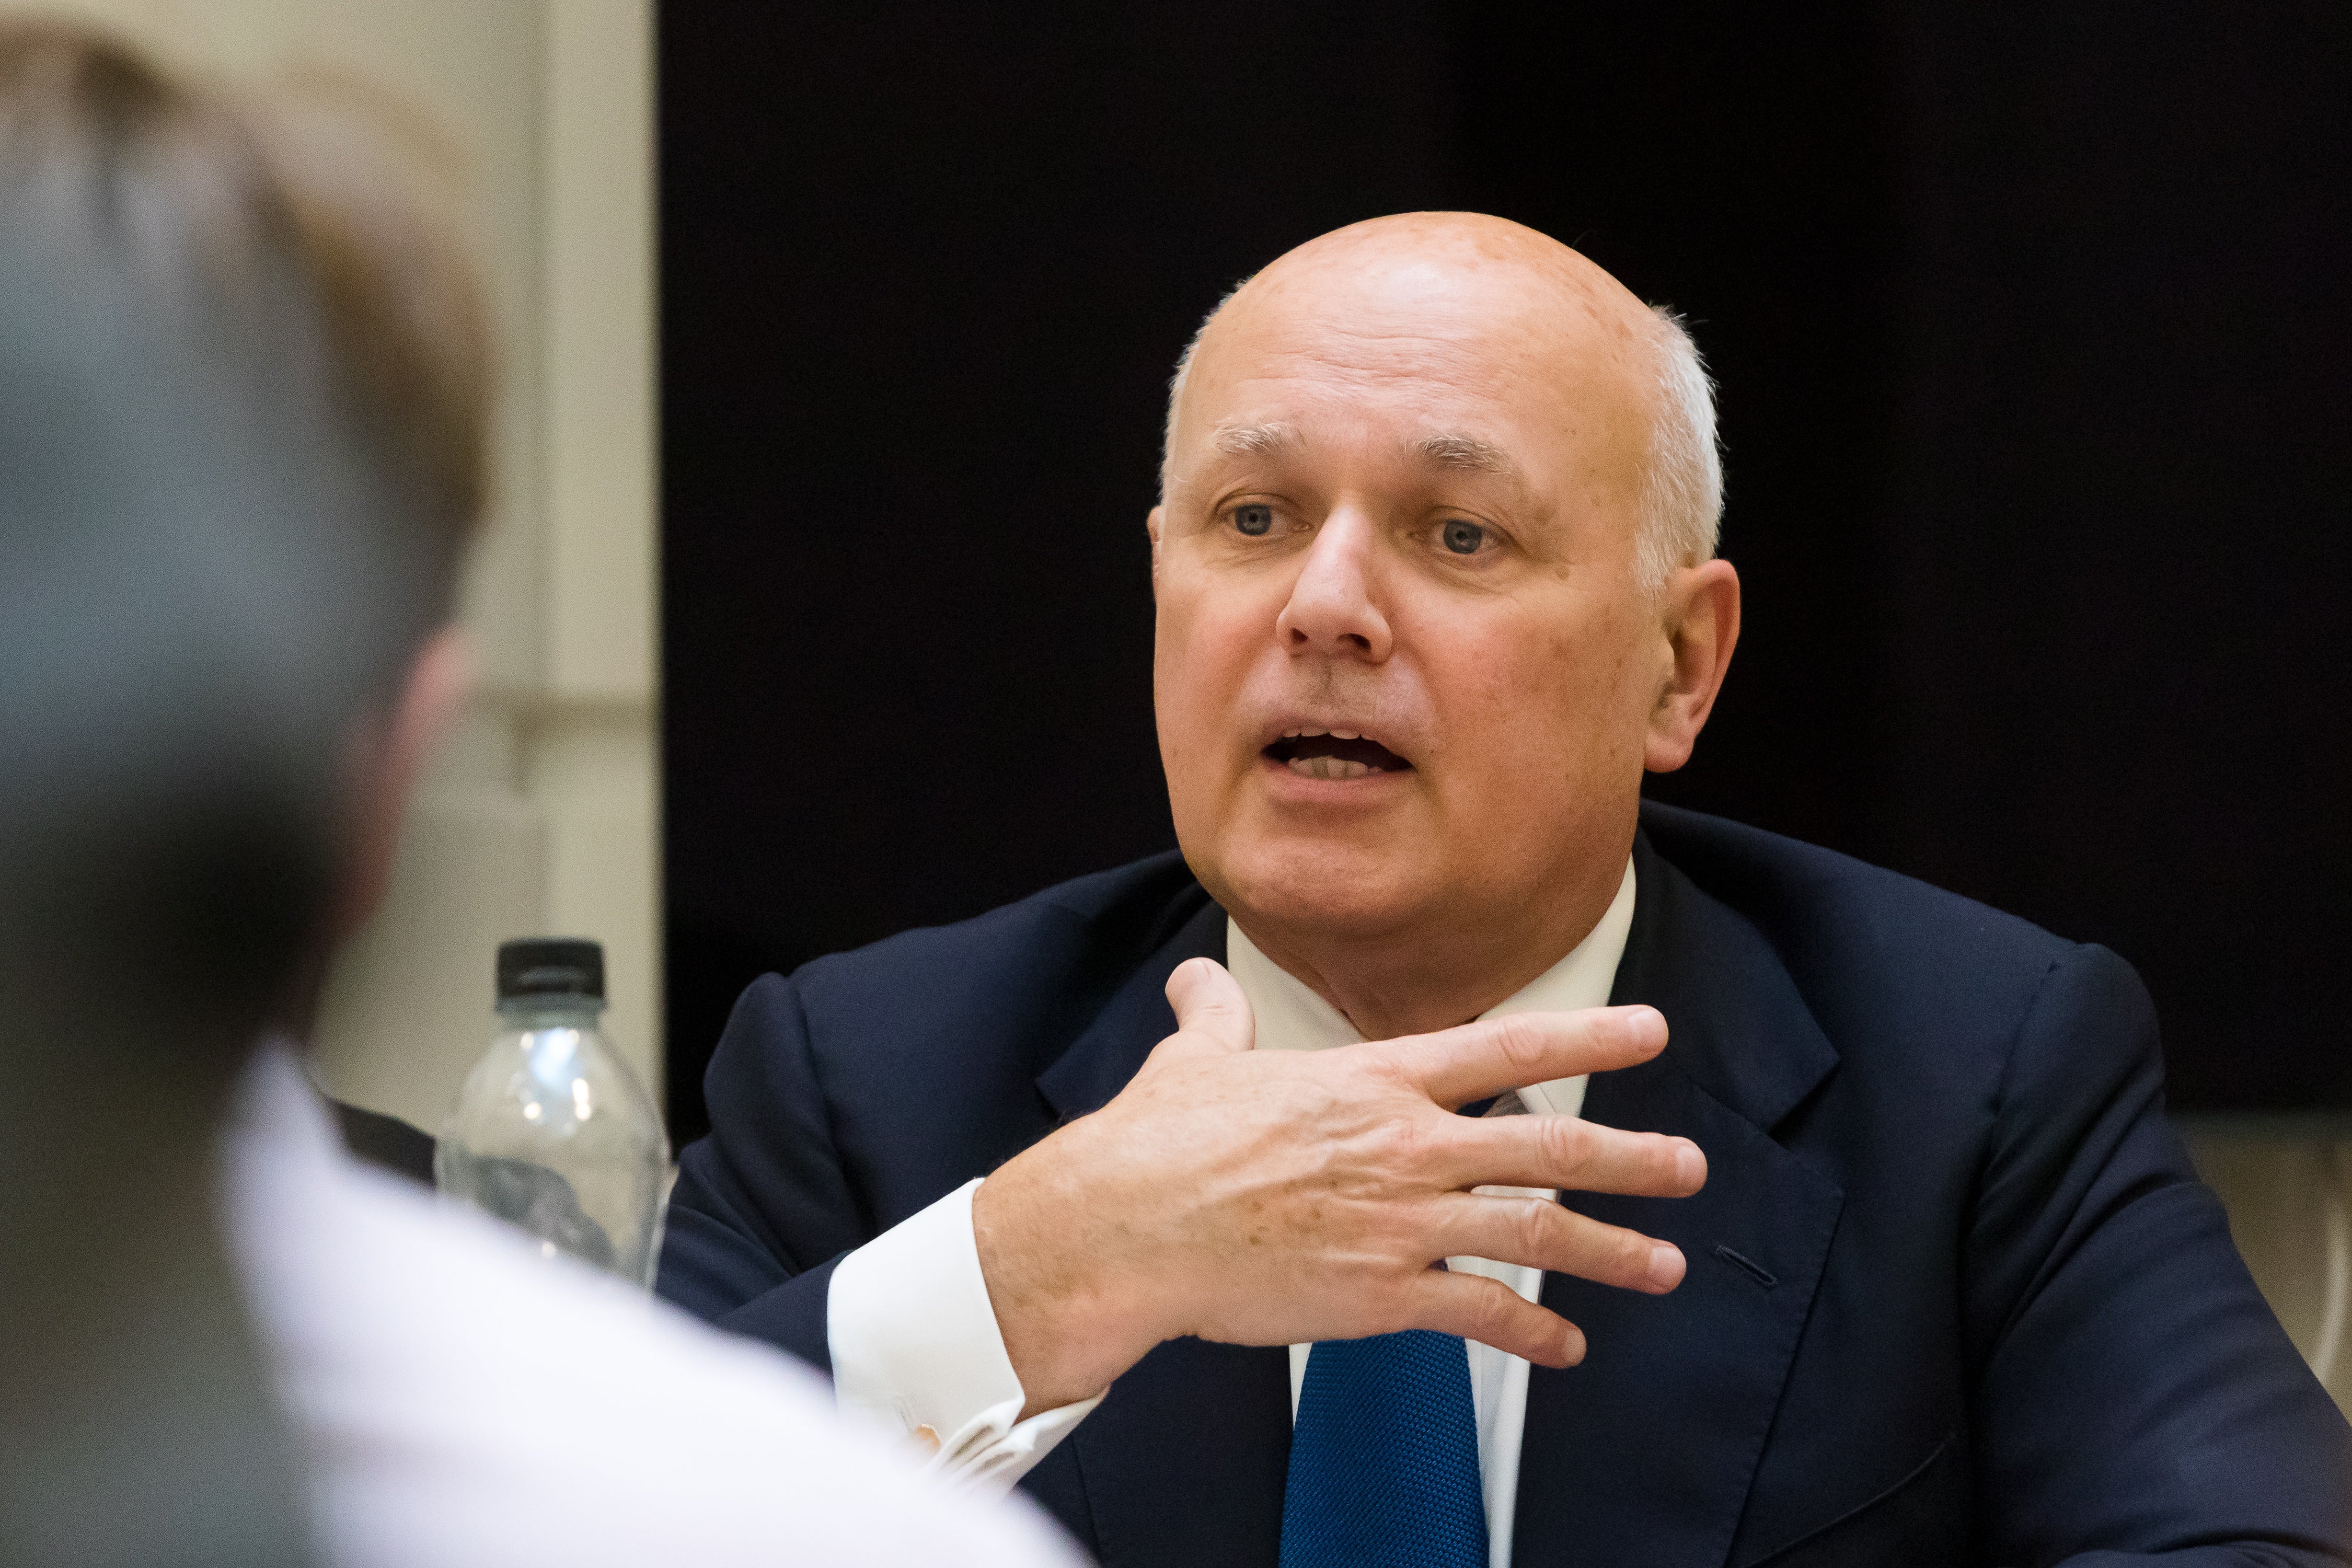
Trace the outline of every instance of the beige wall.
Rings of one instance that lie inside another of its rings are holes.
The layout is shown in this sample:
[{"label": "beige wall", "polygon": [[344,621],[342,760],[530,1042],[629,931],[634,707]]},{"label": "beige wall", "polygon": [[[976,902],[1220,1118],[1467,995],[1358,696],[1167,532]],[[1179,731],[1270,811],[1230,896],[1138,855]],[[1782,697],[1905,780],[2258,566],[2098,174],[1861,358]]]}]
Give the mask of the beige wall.
[{"label": "beige wall", "polygon": [[2248,1118],[2192,1119],[2184,1129],[2199,1170],[2229,1208],[2231,1232],[2255,1279],[2297,1346],[2321,1373],[2339,1406],[2352,1414],[2352,1324],[2345,1321],[2352,1290],[2352,1136],[2339,1118],[2335,1124]]},{"label": "beige wall", "polygon": [[497,942],[525,934],[589,935],[606,944],[613,1034],[657,1094],[660,1055],[656,626],[651,0],[82,0],[58,8],[110,23],[177,65],[249,79],[289,72],[354,72],[428,114],[463,154],[462,223],[482,261],[507,348],[492,522],[464,588],[463,616],[478,645],[478,694],[425,784],[405,832],[389,900],[333,974],[318,1040],[320,1078],[335,1093],[436,1131],[493,1028],[491,968]]}]

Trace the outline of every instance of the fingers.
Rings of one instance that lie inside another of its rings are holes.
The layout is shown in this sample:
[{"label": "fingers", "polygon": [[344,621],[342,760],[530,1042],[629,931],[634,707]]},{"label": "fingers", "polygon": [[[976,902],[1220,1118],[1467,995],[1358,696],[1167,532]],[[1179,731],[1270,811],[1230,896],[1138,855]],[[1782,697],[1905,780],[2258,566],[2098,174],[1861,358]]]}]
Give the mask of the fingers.
[{"label": "fingers", "polygon": [[1612,1128],[1571,1116],[1529,1115],[1455,1120],[1444,1141],[1448,1180],[1453,1186],[1514,1185],[1643,1196],[1682,1197],[1699,1191],[1707,1177],[1705,1153],[1689,1139]]},{"label": "fingers", "polygon": [[1632,1230],[1599,1222],[1540,1197],[1459,1194],[1447,1199],[1433,1241],[1449,1257],[1473,1257],[1539,1268],[1618,1288],[1661,1295],[1672,1290],[1683,1280],[1687,1264],[1678,1247]]},{"label": "fingers", "polygon": [[1441,1032],[1391,1041],[1381,1047],[1433,1101],[1449,1107],[1537,1083],[1631,1066],[1653,1058],[1667,1042],[1666,1022],[1654,1007],[1628,1005],[1566,1013],[1526,1013],[1481,1021]]},{"label": "fingers", "polygon": [[1254,1043],[1254,1021],[1246,997],[1229,972],[1213,960],[1198,956],[1179,965],[1168,980],[1165,992],[1177,1018],[1179,1035],[1205,1047],[1232,1052],[1250,1051]]},{"label": "fingers", "polygon": [[1574,1324],[1524,1299],[1502,1282],[1478,1276],[1431,1269],[1415,1277],[1407,1289],[1406,1320],[1400,1327],[1425,1329],[1475,1340],[1536,1363],[1557,1368],[1573,1365],[1584,1359],[1585,1337]]}]

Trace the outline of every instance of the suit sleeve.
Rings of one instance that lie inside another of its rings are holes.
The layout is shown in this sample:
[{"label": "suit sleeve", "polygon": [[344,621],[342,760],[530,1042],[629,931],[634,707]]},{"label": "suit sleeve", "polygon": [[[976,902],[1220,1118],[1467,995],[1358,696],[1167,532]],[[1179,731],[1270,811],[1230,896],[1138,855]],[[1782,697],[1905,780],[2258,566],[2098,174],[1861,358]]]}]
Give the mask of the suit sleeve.
[{"label": "suit sleeve", "polygon": [[830,1374],[827,1305],[832,1272],[842,1256],[874,1234],[844,1172],[809,1040],[806,1019],[793,981],[771,974],[754,983],[738,1001],[705,1079],[713,1130],[684,1152],[670,1203],[656,1289],[659,1295],[721,1328],[769,1342]]},{"label": "suit sleeve", "polygon": [[2111,952],[2084,946],[2053,964],[2016,1037],[2000,1095],[1968,1248],[1968,1303],[1976,1395],[1973,1414],[1988,1562],[2099,1565],[2319,1564],[2352,1562],[2352,1432],[2273,1316],[2234,1248],[2221,1204],[2200,1182],[2163,1114],[2161,1062],[2153,1007],[2135,973]]},{"label": "suit sleeve", "polygon": [[1100,1404],[1099,1396],[1024,1417],[1025,1394],[1007,1355],[978,1258],[970,1215],[975,1180],[881,1233],[844,1168],[798,990],[772,974],[754,984],[738,1003],[705,1080],[713,1131],[685,1152],[670,1204],[657,1288],[659,1294],[723,1329],[774,1344],[834,1377],[839,1407],[909,1436],[928,1435],[933,1466],[978,1490],[1006,1492]]}]

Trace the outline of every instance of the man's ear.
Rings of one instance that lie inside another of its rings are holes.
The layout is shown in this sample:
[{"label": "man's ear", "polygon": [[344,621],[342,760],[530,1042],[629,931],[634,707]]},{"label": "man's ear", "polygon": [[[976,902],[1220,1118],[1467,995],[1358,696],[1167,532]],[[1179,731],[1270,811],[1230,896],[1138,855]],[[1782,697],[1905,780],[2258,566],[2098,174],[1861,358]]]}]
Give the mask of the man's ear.
[{"label": "man's ear", "polygon": [[352,805],[342,879],[337,897],[334,941],[345,941],[373,914],[387,889],[404,813],[425,763],[456,716],[472,680],[471,647],[462,630],[449,626],[425,642],[410,663],[390,710],[372,716],[356,725],[346,747],[346,795]]},{"label": "man's ear", "polygon": [[1152,507],[1147,518],[1147,529],[1150,543],[1150,557],[1153,580],[1156,590],[1164,531],[1164,503]]},{"label": "man's ear", "polygon": [[1740,584],[1731,563],[1717,558],[1676,572],[1668,584],[1661,605],[1671,661],[1651,712],[1644,751],[1646,771],[1663,773],[1677,770],[1687,762],[1723,683],[1740,629]]}]

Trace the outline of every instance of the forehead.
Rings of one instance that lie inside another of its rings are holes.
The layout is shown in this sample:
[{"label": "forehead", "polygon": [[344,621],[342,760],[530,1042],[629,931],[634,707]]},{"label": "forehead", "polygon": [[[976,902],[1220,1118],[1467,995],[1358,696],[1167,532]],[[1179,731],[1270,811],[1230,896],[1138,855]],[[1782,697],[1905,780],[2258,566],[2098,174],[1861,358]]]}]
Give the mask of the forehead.
[{"label": "forehead", "polygon": [[[1612,466],[1645,447],[1651,397],[1639,368],[1647,359],[1645,342],[1615,303],[1537,268],[1504,262],[1351,257],[1263,276],[1235,297],[1202,337],[1176,412],[1175,452],[1196,461],[1254,446],[1234,433],[1277,428],[1310,446],[1318,429],[1340,424],[1450,466],[1485,466],[1499,455],[1538,473]],[[1450,451],[1438,436],[1464,443]]]}]

